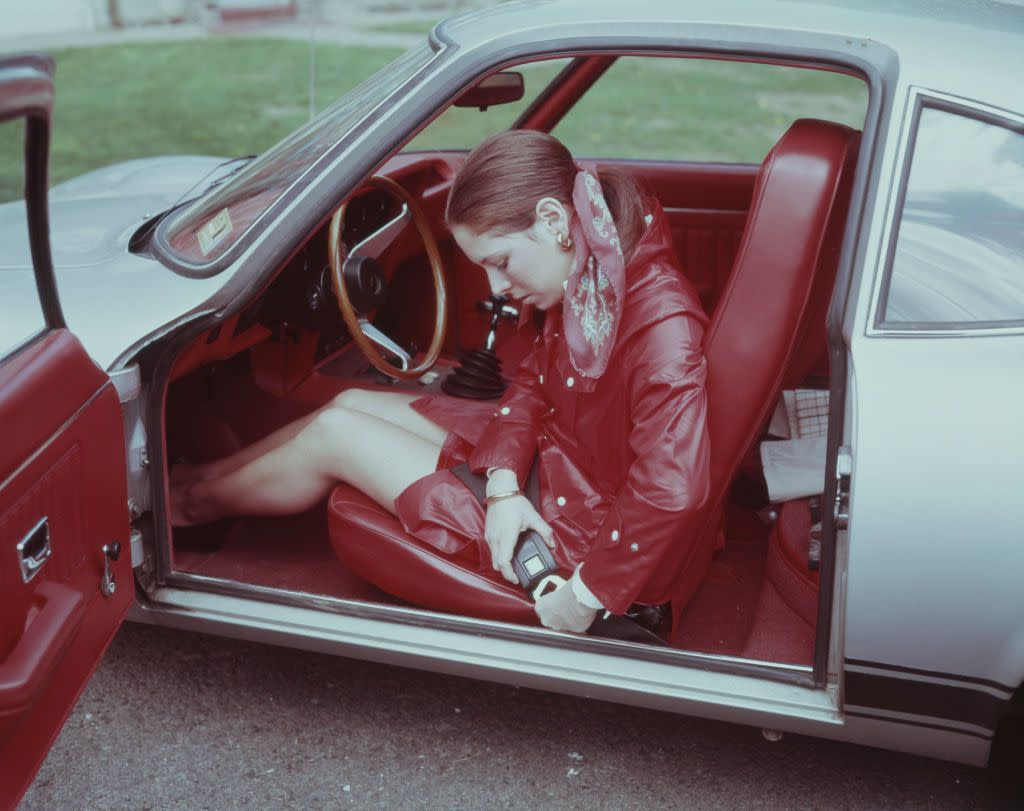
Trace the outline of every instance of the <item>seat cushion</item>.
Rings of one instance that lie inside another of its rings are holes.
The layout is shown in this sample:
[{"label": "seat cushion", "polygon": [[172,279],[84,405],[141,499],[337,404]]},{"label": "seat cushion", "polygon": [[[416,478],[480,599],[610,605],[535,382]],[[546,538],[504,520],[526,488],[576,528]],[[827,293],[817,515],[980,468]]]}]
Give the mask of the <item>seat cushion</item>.
[{"label": "seat cushion", "polygon": [[523,589],[510,584],[498,573],[489,568],[482,570],[457,563],[406,532],[399,520],[357,489],[348,485],[339,485],[330,496],[328,514],[330,538],[337,556],[350,571],[388,593],[397,595],[416,605],[444,612],[524,624],[539,624],[532,603]]}]

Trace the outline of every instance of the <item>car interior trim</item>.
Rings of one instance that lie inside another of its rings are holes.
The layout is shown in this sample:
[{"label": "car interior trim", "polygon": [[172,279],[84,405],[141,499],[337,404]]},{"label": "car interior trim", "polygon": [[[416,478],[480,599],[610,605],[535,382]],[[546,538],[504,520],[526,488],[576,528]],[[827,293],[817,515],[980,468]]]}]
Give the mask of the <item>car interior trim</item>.
[{"label": "car interior trim", "polygon": [[87,411],[91,408],[94,402],[106,396],[108,388],[112,388],[112,384],[108,382],[100,387],[85,401],[53,432],[44,441],[33,446],[32,453],[28,456],[0,482],[0,491],[12,485],[15,479],[29,467],[57,441],[64,437],[69,428]]}]

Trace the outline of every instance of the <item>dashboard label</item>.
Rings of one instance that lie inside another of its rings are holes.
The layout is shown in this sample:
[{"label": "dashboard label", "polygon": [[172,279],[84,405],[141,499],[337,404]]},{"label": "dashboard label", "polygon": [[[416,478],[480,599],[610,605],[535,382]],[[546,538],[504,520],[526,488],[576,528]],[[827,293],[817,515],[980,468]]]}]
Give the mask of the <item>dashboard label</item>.
[{"label": "dashboard label", "polygon": [[202,227],[198,233],[198,239],[201,250],[204,256],[208,256],[231,232],[233,228],[228,209],[225,207]]}]

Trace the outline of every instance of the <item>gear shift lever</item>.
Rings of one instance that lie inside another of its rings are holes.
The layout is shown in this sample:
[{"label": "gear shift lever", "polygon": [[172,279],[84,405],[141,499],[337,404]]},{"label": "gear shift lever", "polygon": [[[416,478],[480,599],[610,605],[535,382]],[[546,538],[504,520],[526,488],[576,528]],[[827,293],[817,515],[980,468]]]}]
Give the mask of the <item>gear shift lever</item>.
[{"label": "gear shift lever", "polygon": [[503,318],[511,320],[519,318],[519,310],[508,303],[504,296],[493,296],[476,304],[479,310],[490,313],[489,330],[482,349],[462,350],[458,353],[460,361],[460,366],[441,382],[441,387],[444,392],[459,397],[482,400],[499,398],[508,386],[501,374],[501,363],[495,352],[497,330]]}]

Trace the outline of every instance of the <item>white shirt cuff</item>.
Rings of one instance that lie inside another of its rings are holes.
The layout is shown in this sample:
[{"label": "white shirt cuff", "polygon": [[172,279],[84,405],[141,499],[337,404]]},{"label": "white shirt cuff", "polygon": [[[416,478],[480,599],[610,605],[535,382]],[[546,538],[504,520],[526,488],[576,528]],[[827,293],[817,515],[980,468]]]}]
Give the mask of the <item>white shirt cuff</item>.
[{"label": "white shirt cuff", "polygon": [[580,574],[582,564],[577,566],[570,580],[571,587],[575,598],[583,605],[589,608],[597,610],[605,610],[604,606],[595,596],[582,580]]}]

